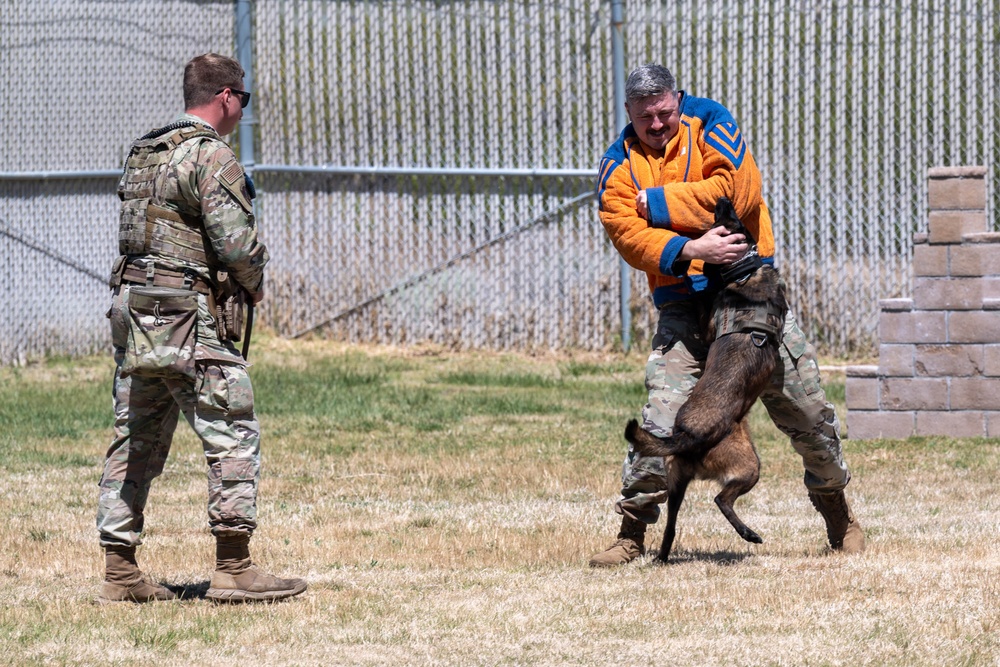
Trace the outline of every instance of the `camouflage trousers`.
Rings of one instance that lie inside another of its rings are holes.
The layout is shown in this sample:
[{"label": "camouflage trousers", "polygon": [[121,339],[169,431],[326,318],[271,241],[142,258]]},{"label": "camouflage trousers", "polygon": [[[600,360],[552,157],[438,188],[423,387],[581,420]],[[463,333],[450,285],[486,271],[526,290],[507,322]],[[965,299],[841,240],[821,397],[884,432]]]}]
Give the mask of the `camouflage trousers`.
[{"label": "camouflage trousers", "polygon": [[[804,481],[808,491],[829,492],[843,489],[851,478],[842,455],[839,421],[821,386],[819,369],[814,349],[806,340],[793,315],[789,313],[784,324],[779,364],[760,398],[774,424],[791,439],[792,446],[801,456],[805,470]],[[646,369],[647,403],[642,410],[643,428],[660,437],[670,437],[678,411],[687,399],[704,370],[708,349],[702,336],[699,309],[703,307],[698,299],[664,306],[661,310]],[[616,511],[647,523],[655,523],[659,515],[659,505],[667,500],[665,485],[666,474],[663,457],[640,457],[630,446],[623,463],[621,499],[616,503]]]},{"label": "camouflage trousers", "polygon": [[[113,391],[115,419],[113,440],[108,450],[99,487],[97,526],[102,546],[141,544],[145,507],[152,482],[163,470],[181,412],[201,440],[208,465],[208,521],[214,535],[251,534],[257,525],[256,500],[260,468],[259,425],[254,412],[253,392],[247,369],[238,352],[219,341],[205,298],[199,294],[193,351],[195,361],[193,375],[167,372],[150,376],[139,371],[121,372],[131,342],[127,324],[129,287],[123,285],[109,312],[116,363]],[[156,353],[170,353],[157,347]]]}]

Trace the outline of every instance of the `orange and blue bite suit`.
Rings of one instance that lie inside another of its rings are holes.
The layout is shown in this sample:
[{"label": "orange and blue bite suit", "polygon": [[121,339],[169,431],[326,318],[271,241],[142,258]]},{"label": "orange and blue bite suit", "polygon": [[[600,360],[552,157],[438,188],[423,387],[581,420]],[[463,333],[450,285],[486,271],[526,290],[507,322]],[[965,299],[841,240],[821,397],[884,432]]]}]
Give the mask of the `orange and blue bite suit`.
[{"label": "orange and blue bite suit", "polygon": [[[652,150],[641,142],[630,124],[606,153],[601,163],[599,179],[600,217],[613,243],[626,262],[647,274],[655,305],[659,308],[668,302],[683,300],[707,287],[701,261],[678,262],[677,258],[684,244],[714,226],[714,209],[719,198],[725,196],[731,199],[738,215],[757,243],[758,254],[765,263],[773,263],[774,244],[769,213],[761,195],[761,178],[755,162],[737,125],[727,110],[711,100],[681,94],[679,130],[663,151]],[[647,192],[648,220],[636,214],[635,196],[643,189]]]}]

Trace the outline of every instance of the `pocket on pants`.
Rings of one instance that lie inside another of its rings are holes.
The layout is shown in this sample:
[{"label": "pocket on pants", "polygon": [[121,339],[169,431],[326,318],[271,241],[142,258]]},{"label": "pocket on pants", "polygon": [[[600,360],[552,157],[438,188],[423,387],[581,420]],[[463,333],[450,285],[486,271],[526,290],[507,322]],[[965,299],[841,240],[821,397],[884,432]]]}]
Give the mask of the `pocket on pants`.
[{"label": "pocket on pants", "polygon": [[259,465],[255,459],[245,458],[224,458],[219,460],[220,466],[221,480],[224,482],[235,482],[254,481],[257,476]]},{"label": "pocket on pants", "polygon": [[122,377],[132,374],[151,376],[184,375],[193,379],[195,375],[194,349],[198,302],[196,292],[150,287],[134,287],[129,289],[124,315],[127,332],[127,340],[122,368]]},{"label": "pocket on pants", "polygon": [[254,397],[251,383],[245,367],[235,363],[223,363],[213,360],[208,362],[203,361],[198,364],[198,378],[199,382],[197,391],[199,408],[203,411],[207,410],[216,413],[233,416],[246,415],[252,413],[254,405]]},{"label": "pocket on pants", "polygon": [[796,362],[804,355],[808,348],[808,344],[804,335],[800,328],[796,326],[794,327],[787,327],[783,333],[783,338],[782,343],[786,349],[791,359]]},{"label": "pocket on pants", "polygon": [[807,397],[823,396],[823,392],[818,363],[813,349],[798,326],[786,327],[782,343],[788,356],[786,364],[790,364],[792,368],[786,368],[785,377],[785,392],[800,400]]}]

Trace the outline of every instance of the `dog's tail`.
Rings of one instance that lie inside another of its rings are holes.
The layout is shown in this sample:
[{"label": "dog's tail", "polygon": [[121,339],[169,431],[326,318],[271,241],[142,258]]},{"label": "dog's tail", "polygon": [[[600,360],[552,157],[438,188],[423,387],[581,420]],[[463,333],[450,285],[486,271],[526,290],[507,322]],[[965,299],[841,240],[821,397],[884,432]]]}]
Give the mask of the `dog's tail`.
[{"label": "dog's tail", "polygon": [[668,438],[660,438],[639,427],[637,419],[631,419],[626,426],[624,436],[626,440],[632,444],[634,449],[642,456],[670,456],[675,454],[672,440]]}]

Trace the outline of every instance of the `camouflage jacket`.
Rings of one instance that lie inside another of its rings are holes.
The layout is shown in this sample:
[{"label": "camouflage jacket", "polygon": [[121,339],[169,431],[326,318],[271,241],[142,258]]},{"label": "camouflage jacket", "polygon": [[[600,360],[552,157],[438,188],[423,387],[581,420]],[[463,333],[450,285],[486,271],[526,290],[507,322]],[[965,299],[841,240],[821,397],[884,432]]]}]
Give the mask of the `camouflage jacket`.
[{"label": "camouflage jacket", "polygon": [[[223,269],[253,296],[260,289],[263,281],[263,269],[269,258],[266,248],[259,238],[244,171],[230,147],[204,120],[189,114],[182,114],[172,122],[194,122],[212,131],[215,136],[197,136],[177,145],[148,188],[149,203],[201,222],[204,244],[217,268]],[[170,252],[167,243],[164,248],[147,249],[144,256],[129,256],[131,260],[152,259],[156,266],[179,271],[189,270],[210,283],[213,278],[210,267]],[[124,199],[135,194],[128,191],[136,185],[128,180],[134,169],[130,161],[127,165],[119,184],[119,194]]]}]

